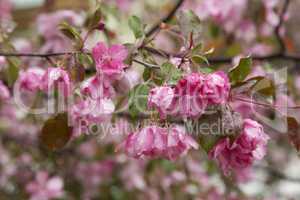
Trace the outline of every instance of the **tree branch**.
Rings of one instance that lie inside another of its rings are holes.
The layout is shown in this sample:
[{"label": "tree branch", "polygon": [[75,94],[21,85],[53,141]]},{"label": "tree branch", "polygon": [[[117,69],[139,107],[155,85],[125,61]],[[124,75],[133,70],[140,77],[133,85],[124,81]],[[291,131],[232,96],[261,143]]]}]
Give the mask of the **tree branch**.
[{"label": "tree branch", "polygon": [[147,30],[146,37],[149,37],[150,36],[160,28],[161,23],[166,23],[171,20],[177,11],[181,6],[184,2],[184,0],[178,0],[178,1],[174,7],[170,12],[168,15],[163,18],[148,31]]}]

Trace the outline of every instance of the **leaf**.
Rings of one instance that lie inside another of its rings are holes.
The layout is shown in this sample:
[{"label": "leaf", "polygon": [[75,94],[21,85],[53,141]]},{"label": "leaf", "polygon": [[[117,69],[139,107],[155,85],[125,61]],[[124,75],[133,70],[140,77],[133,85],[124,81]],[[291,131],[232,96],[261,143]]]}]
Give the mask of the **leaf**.
[{"label": "leaf", "polygon": [[98,27],[100,20],[101,22],[102,15],[101,8],[102,7],[98,6],[93,14],[88,17],[86,23],[85,21],[86,27],[87,25],[89,29],[93,29],[97,27]]},{"label": "leaf", "polygon": [[148,96],[150,88],[145,84],[139,84],[141,85],[137,85],[134,89],[130,91],[129,96],[129,112],[131,116],[132,117],[134,118],[138,116],[138,114],[143,113],[144,113],[148,110],[147,109]]},{"label": "leaf", "polygon": [[42,128],[41,133],[39,138],[41,143],[45,146],[50,150],[55,151],[53,150],[58,150],[64,147],[70,139],[72,134],[72,130],[73,128],[69,126],[68,121],[68,114],[66,113],[60,113],[58,114],[52,118],[48,119],[44,124]]},{"label": "leaf", "polygon": [[203,43],[200,43],[194,47],[191,52],[192,55],[196,55],[201,53],[203,45],[201,44]]},{"label": "leaf", "polygon": [[197,64],[201,64],[205,62],[208,66],[209,64],[209,62],[206,57],[199,55],[193,55],[195,56],[191,56],[193,57],[191,58],[194,63]]},{"label": "leaf", "polygon": [[299,153],[300,149],[300,126],[298,122],[295,118],[291,117],[287,117],[287,125],[288,125],[287,129],[288,133],[288,137],[290,141],[294,146]]},{"label": "leaf", "polygon": [[208,74],[213,72],[214,70],[211,68],[206,67],[203,67],[199,68],[200,72],[205,73],[203,74]]},{"label": "leaf", "polygon": [[253,92],[261,94],[261,95],[275,97],[276,93],[276,88],[275,84],[271,79],[267,78],[264,77],[264,78],[256,82],[251,88],[251,92],[253,93]]},{"label": "leaf", "polygon": [[163,63],[161,67],[161,71],[163,75],[163,79],[168,83],[166,84],[172,85],[176,84],[181,77],[182,77],[182,73],[181,73],[180,69],[179,69],[171,63],[167,62],[165,63]]},{"label": "leaf", "polygon": [[63,22],[59,24],[59,29],[64,35],[78,44],[78,47],[82,47],[83,45],[83,41],[82,41],[80,33],[79,34],[78,30],[66,22]]},{"label": "leaf", "polygon": [[150,79],[151,75],[151,69],[149,68],[145,68],[143,73],[143,77],[144,81],[146,81]]},{"label": "leaf", "polygon": [[140,19],[136,16],[131,16],[129,19],[129,26],[131,30],[132,30],[134,34],[136,39],[140,38],[144,36],[144,27]]},{"label": "leaf", "polygon": [[6,73],[8,85],[12,87],[16,80],[17,80],[19,73],[19,67],[18,67],[20,64],[20,60],[15,58],[9,58],[7,59],[8,65],[8,69],[7,67]]},{"label": "leaf", "polygon": [[245,57],[247,58],[241,58],[239,64],[233,68],[229,71],[229,77],[232,84],[233,85],[237,84],[237,83],[241,82],[250,74],[251,70],[252,61],[250,57]]},{"label": "leaf", "polygon": [[177,19],[178,19],[179,25],[186,42],[188,42],[190,38],[190,34],[193,33],[193,39],[195,43],[199,43],[203,32],[201,22],[199,18],[193,11],[189,10],[186,10],[179,12]]},{"label": "leaf", "polygon": [[85,69],[83,65],[79,64],[77,65],[73,67],[72,66],[71,72],[71,76],[72,80],[76,83],[83,81],[85,77]]}]

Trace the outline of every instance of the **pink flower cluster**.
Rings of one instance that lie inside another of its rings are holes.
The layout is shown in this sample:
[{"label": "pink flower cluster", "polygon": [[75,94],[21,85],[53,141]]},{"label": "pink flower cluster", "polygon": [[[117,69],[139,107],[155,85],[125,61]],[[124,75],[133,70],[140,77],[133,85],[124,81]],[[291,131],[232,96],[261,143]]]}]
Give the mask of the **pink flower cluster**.
[{"label": "pink flower cluster", "polygon": [[261,160],[265,156],[267,143],[270,137],[264,133],[262,125],[250,119],[245,119],[243,125],[243,129],[241,134],[232,142],[228,137],[220,140],[213,148],[209,153],[210,159],[216,159],[225,175],[229,175],[232,171],[236,177],[246,177],[249,170],[255,160]]},{"label": "pink flower cluster", "polygon": [[136,158],[150,157],[151,158],[156,157],[160,157],[165,158],[171,160],[176,160],[180,156],[185,153],[191,148],[198,149],[198,145],[186,132],[184,127],[175,126],[168,128],[164,128],[152,125],[154,126],[148,126],[139,131],[130,134],[123,143],[122,142],[118,148],[124,149],[127,155]]},{"label": "pink flower cluster", "polygon": [[83,132],[87,132],[90,125],[103,122],[109,120],[111,115],[115,111],[115,106],[112,100],[116,93],[113,84],[116,80],[123,80],[125,73],[123,69],[127,66],[123,63],[126,58],[128,54],[127,49],[122,45],[112,45],[111,47],[107,47],[103,42],[99,42],[92,50],[92,54],[96,64],[97,74],[91,77],[82,83],[80,89],[80,93],[85,97],[72,106],[71,113],[72,121],[75,127],[75,135],[79,135]]},{"label": "pink flower cluster", "polygon": [[41,171],[37,173],[34,181],[28,183],[26,187],[26,191],[30,194],[30,200],[48,200],[56,198],[60,198],[63,197],[63,184],[64,186],[63,180],[59,177],[55,176],[50,178],[47,172],[43,171]]},{"label": "pink flower cluster", "polygon": [[22,90],[30,92],[36,92],[40,90],[48,94],[50,92],[54,90],[54,89],[58,89],[64,96],[68,96],[70,92],[72,84],[69,75],[67,71],[59,67],[53,68],[55,67],[51,67],[46,69],[46,71],[40,68],[31,68],[25,71],[21,71],[19,77],[17,81],[17,86]]},{"label": "pink flower cluster", "polygon": [[183,79],[179,80],[174,89],[168,86],[157,87],[152,89],[149,94],[148,100],[148,104],[150,108],[156,108],[159,112],[162,119],[166,118],[166,115],[179,115],[184,118],[190,117],[195,118],[199,117],[200,115],[204,113],[207,106],[212,105],[222,104],[226,103],[229,96],[230,86],[229,80],[226,74],[221,71],[205,75],[200,73],[193,73],[186,75]]}]

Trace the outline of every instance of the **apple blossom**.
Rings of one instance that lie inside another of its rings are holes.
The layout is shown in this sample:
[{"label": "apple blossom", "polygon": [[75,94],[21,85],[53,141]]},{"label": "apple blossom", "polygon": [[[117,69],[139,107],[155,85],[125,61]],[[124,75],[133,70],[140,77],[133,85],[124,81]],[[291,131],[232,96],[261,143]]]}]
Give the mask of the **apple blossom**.
[{"label": "apple blossom", "polygon": [[82,94],[92,98],[92,99],[105,98],[109,98],[114,96],[115,95],[115,91],[110,81],[105,76],[97,75],[92,77],[91,77],[83,82],[81,86],[81,92]]},{"label": "apple blossom", "polygon": [[96,44],[97,45],[93,48],[92,53],[93,57],[96,63],[96,68],[99,73],[108,76],[108,78],[112,80],[117,79],[119,79],[124,72],[124,68],[127,66],[124,63],[124,61],[127,57],[128,53],[126,48],[122,45],[113,45],[109,47],[105,45],[102,41]]},{"label": "apple blossom", "polygon": [[43,76],[41,80],[41,91],[42,89],[45,93],[49,93],[53,88],[58,87],[59,90],[66,96],[68,96],[69,93],[71,88],[71,81],[68,72],[58,67],[55,68],[51,67],[53,68],[49,67],[51,68],[47,68],[47,70]]},{"label": "apple blossom", "polygon": [[40,87],[42,84],[42,77],[44,76],[45,72],[43,69],[39,68],[29,68],[28,70],[20,72],[19,77],[17,81],[21,90],[23,89],[24,90],[32,92],[35,92],[40,89]]},{"label": "apple blossom", "polygon": [[159,111],[161,120],[162,119],[165,119],[169,108],[170,108],[172,102],[174,97],[174,91],[171,87],[165,86],[161,86],[163,87],[156,87],[151,90],[150,90],[148,98],[148,106],[151,108],[155,107]]},{"label": "apple blossom", "polygon": [[263,127],[258,123],[250,119],[245,119],[243,125],[243,129],[240,135],[232,142],[229,137],[220,140],[213,148],[209,153],[209,157],[216,160],[220,166],[225,175],[229,175],[231,171],[238,177],[246,177],[250,167],[252,166],[255,160],[261,160],[265,156],[266,150],[266,145],[270,137],[263,132]]},{"label": "apple blossom", "polygon": [[102,122],[107,121],[110,119],[112,113],[114,112],[115,108],[114,104],[111,99],[106,98],[102,98],[94,99],[89,98],[85,100],[82,100],[78,103],[73,105],[71,109],[72,124],[75,126],[75,130],[73,134],[75,136],[79,136],[82,132],[86,132],[87,133],[89,126],[98,123]]},{"label": "apple blossom", "polygon": [[178,81],[177,85],[175,87],[174,92],[174,96],[172,104],[169,109],[173,116],[178,114],[182,117],[185,118],[187,117],[196,118],[200,116],[203,114],[207,106],[207,101],[204,96],[202,92],[202,84],[203,86],[205,80],[205,76],[199,73],[192,73],[185,76],[185,77]]},{"label": "apple blossom", "polygon": [[30,195],[30,200],[49,200],[55,198],[59,198],[63,197],[64,192],[63,189],[64,184],[62,179],[58,176],[50,177],[46,171],[39,171],[36,175],[35,180],[31,182],[29,182],[26,186],[26,190]]},{"label": "apple blossom", "polygon": [[203,94],[205,99],[206,98],[209,105],[223,104],[227,102],[229,95],[230,85],[229,80],[227,76],[224,72],[220,71],[206,75],[205,80],[201,88],[202,90],[202,96]]},{"label": "apple blossom", "polygon": [[124,149],[127,155],[136,158],[140,158],[149,157],[151,158],[156,157],[160,157],[165,158],[170,160],[174,160],[178,159],[181,155],[185,153],[191,148],[197,149],[198,145],[185,131],[183,127],[176,126],[169,128],[163,128],[156,126],[148,126],[137,132],[129,134],[125,141],[119,145],[117,149]]}]

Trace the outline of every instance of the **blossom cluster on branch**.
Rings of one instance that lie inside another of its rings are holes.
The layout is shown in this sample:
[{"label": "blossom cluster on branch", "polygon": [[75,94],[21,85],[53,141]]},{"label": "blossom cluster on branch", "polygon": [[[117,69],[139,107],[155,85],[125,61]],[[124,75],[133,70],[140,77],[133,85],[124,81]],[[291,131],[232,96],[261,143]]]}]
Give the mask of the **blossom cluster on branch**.
[{"label": "blossom cluster on branch", "polygon": [[[175,2],[157,2],[128,0],[96,1],[88,3],[91,9],[80,12],[68,10],[58,10],[37,15],[33,26],[19,31],[18,21],[14,21],[14,12],[19,12],[10,0],[0,0],[0,196],[34,200],[71,199],[201,199],[215,200],[254,199],[259,196],[268,200],[283,196],[280,192],[271,187],[278,180],[298,181],[275,169],[264,170],[263,180],[266,186],[260,193],[248,194],[243,184],[258,180],[255,170],[271,167],[282,167],[289,163],[286,155],[293,150],[285,145],[287,140],[300,151],[300,113],[298,104],[300,83],[298,74],[289,72],[300,58],[290,53],[296,52],[297,44],[292,45],[291,34],[285,24],[293,13],[288,11],[290,1],[268,0],[255,1],[245,0],[179,0]],[[49,10],[55,7],[55,1],[48,1]],[[291,68],[277,67],[286,64]],[[154,11],[161,9],[163,14]]]}]

